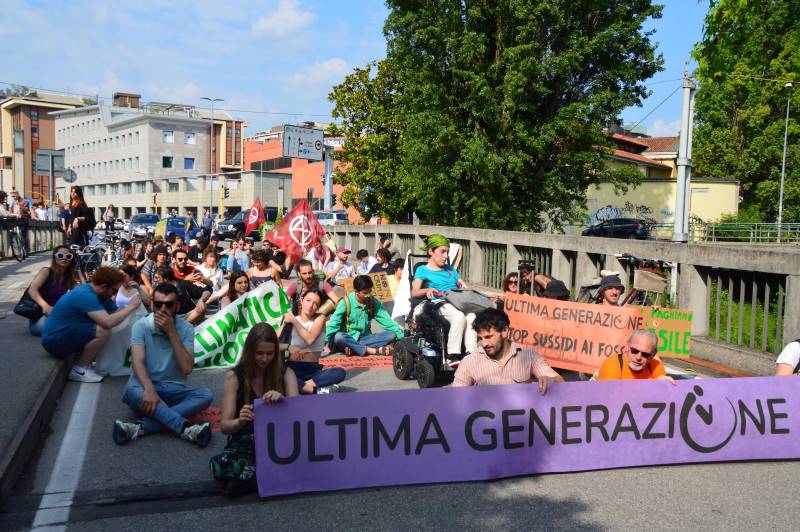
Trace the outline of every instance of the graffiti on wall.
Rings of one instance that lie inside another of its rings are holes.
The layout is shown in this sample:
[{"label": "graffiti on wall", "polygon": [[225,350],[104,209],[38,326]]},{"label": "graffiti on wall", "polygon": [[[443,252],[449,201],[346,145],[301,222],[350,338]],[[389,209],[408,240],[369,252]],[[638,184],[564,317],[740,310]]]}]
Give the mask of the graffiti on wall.
[{"label": "graffiti on wall", "polygon": [[646,205],[635,205],[628,201],[622,207],[614,206],[609,204],[596,210],[590,217],[590,223],[593,224],[617,218],[635,218],[643,220],[648,225],[653,225],[659,223],[653,216],[652,208]]}]

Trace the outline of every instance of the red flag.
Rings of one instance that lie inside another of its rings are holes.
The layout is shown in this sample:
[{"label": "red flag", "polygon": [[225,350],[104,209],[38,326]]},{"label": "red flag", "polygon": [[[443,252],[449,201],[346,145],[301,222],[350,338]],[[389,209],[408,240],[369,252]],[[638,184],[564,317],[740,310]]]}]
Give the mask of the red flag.
[{"label": "red flag", "polygon": [[245,231],[244,235],[249,235],[252,230],[256,229],[265,223],[264,213],[260,202],[260,198],[256,198],[256,199],[248,214]]},{"label": "red flag", "polygon": [[267,238],[282,249],[295,262],[303,257],[318,244],[325,232],[310,208],[307,200],[303,199],[285,216],[280,224],[276,226]]}]

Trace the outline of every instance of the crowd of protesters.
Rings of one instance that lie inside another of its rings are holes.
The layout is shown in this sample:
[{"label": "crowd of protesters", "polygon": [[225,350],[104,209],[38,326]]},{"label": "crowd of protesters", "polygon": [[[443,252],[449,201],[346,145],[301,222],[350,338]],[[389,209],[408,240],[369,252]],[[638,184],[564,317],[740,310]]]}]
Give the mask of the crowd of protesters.
[{"label": "crowd of protesters", "polygon": [[[68,245],[54,247],[50,263],[36,274],[26,292],[41,309],[41,314],[29,322],[29,330],[55,358],[75,358],[68,379],[94,384],[104,380],[96,360],[114,335],[126,335],[132,371],[121,400],[135,412],[132,420],[115,420],[112,438],[121,445],[164,430],[203,448],[212,440],[209,422],[191,422],[191,417],[209,406],[213,399],[210,388],[188,386],[187,377],[194,369],[194,327],[221,308],[231,304],[266,282],[283,287],[291,304],[278,329],[261,322],[250,329],[236,365],[225,374],[221,402],[221,431],[228,436],[225,449],[210,460],[213,477],[227,482],[230,494],[251,491],[255,488],[254,399],[273,404],[288,396],[334,393],[347,376],[343,368],[321,365],[322,357],[340,353],[345,356],[388,356],[405,332],[373,294],[373,280],[368,274],[383,273],[397,282],[407,266],[388,240],[382,239],[373,253],[361,248],[351,263],[352,251],[327,235],[293,266],[286,253],[266,241],[259,249],[248,239],[233,240],[226,250],[212,234],[214,219],[209,211],[201,218],[204,235],[187,243],[182,237],[146,239],[130,250],[120,268],[100,267],[87,279],[81,272],[76,255]],[[409,296],[430,303],[449,324],[445,359],[456,360],[453,386],[464,386],[537,382],[541,393],[564,379],[534,349],[511,342],[509,316],[492,306],[480,312],[462,312],[443,297],[447,291],[467,288],[457,269],[450,265],[450,243],[443,235],[430,235],[423,241],[428,260],[415,269]],[[652,332],[637,330],[628,339],[623,353],[609,357],[595,375],[597,380],[656,379],[673,382],[657,355],[658,340]],[[503,278],[501,298],[520,293],[568,302],[571,295],[565,283],[524,267]],[[79,186],[70,190],[70,200],[59,212],[60,224],[71,244],[84,246],[95,222],[92,209],[87,206]],[[31,206],[17,194],[0,194],[0,214],[38,220],[40,206]],[[607,275],[600,280],[593,299],[600,305],[618,305],[625,288],[618,275]],[[800,369],[800,342],[792,342],[779,357],[777,375],[797,374]],[[101,219],[113,231],[114,209],[110,204]],[[381,332],[372,332],[373,322],[380,326]]]}]

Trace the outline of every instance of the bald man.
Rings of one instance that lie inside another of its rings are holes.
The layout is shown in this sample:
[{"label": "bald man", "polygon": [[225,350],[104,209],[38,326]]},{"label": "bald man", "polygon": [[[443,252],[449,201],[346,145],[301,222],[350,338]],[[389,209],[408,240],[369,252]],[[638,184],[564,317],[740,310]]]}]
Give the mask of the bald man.
[{"label": "bald man", "polygon": [[609,356],[600,368],[597,380],[651,379],[667,380],[674,384],[674,380],[666,374],[665,368],[661,361],[656,358],[658,341],[657,337],[653,332],[642,329],[636,329],[627,340],[624,352],[616,356]]}]

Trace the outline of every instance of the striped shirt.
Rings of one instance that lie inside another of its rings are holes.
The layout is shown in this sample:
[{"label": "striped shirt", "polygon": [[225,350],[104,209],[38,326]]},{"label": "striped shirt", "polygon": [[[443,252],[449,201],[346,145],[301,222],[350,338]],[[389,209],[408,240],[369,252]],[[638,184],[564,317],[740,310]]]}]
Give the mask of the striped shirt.
[{"label": "striped shirt", "polygon": [[558,375],[540,355],[532,348],[513,343],[510,347],[512,353],[501,361],[492,359],[479,347],[477,351],[467,356],[462,360],[455,373],[453,386],[493,385],[520,383],[530,383],[544,376],[557,377]]}]

